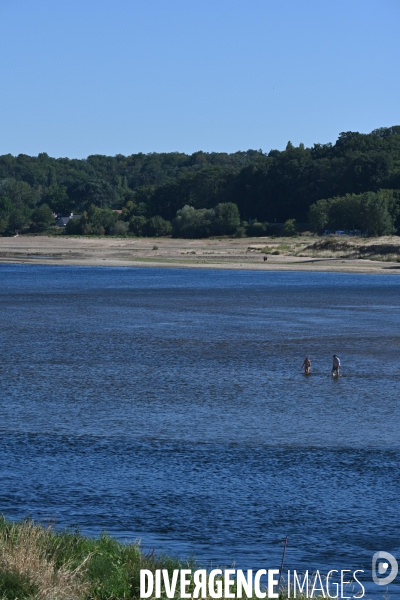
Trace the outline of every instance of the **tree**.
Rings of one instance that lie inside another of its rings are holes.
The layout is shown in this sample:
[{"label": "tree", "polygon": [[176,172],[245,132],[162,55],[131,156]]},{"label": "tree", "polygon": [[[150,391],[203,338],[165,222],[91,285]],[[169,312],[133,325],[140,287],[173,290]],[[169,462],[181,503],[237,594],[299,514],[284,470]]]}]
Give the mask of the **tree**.
[{"label": "tree", "polygon": [[68,195],[66,186],[55,183],[47,189],[47,190],[44,196],[47,204],[56,212],[66,214],[70,212],[71,202]]},{"label": "tree", "polygon": [[139,237],[140,237],[146,234],[145,233],[147,223],[147,219],[143,216],[138,215],[140,216],[132,216],[129,222],[129,232],[133,234],[134,236]]},{"label": "tree", "polygon": [[118,188],[105,181],[89,181],[75,187],[75,188],[71,193],[72,198],[76,206],[80,209],[88,209],[92,205],[99,207],[107,207],[114,208],[119,207],[122,203],[118,193]]},{"label": "tree", "polygon": [[11,199],[6,196],[2,196],[1,198],[0,196],[0,216],[4,218],[4,217],[9,216],[13,209],[15,208],[11,200]]},{"label": "tree", "polygon": [[7,218],[1,218],[0,216],[0,234],[4,234],[8,229],[9,227],[9,219]]},{"label": "tree", "polygon": [[31,211],[25,207],[19,208],[12,211],[9,217],[9,224],[8,229],[12,232],[21,230],[28,225],[30,218]]},{"label": "tree", "polygon": [[31,219],[32,219],[33,230],[38,232],[42,232],[48,229],[52,225],[54,225],[54,219],[52,211],[47,204],[43,204],[37,208],[33,211]]},{"label": "tree", "polygon": [[283,230],[284,236],[291,237],[296,236],[297,234],[297,224],[295,219],[289,219],[284,223],[284,226]]},{"label": "tree", "polygon": [[122,209],[122,216],[123,220],[128,221],[129,221],[131,217],[137,214],[137,205],[133,200],[129,200]]},{"label": "tree", "polygon": [[336,197],[328,200],[329,208],[329,224],[328,222],[329,229],[347,229],[351,230],[356,229],[365,229],[360,217],[360,196],[353,194],[347,194],[342,197]]},{"label": "tree", "polygon": [[39,192],[24,181],[17,181],[13,179],[6,179],[0,182],[0,196],[4,196],[8,197],[16,208],[20,208],[27,207],[32,208],[39,202]]},{"label": "tree", "polygon": [[166,236],[171,235],[172,231],[172,227],[170,221],[165,220],[161,216],[157,215],[150,218],[147,222],[145,229],[146,235],[151,236]]},{"label": "tree", "polygon": [[67,223],[65,227],[65,233],[68,235],[84,235],[90,232],[91,227],[89,225],[87,212],[82,212],[84,213],[77,218],[70,219]]},{"label": "tree", "polygon": [[129,225],[127,222],[119,220],[115,224],[112,231],[113,235],[118,236],[126,236],[126,235],[128,231]]},{"label": "tree", "polygon": [[0,199],[0,234],[4,234],[9,228],[9,217],[13,210],[14,210],[14,206],[11,200],[7,196],[2,196]]},{"label": "tree", "polygon": [[217,235],[231,235],[235,233],[241,222],[238,208],[236,204],[229,202],[227,203],[219,203],[215,208],[215,212],[214,233]]},{"label": "tree", "polygon": [[387,194],[385,194],[386,190],[383,190],[377,193],[369,192],[362,195],[360,199],[360,219],[363,229],[373,236],[377,236],[388,235],[394,233],[394,215],[390,213],[389,199]]},{"label": "tree", "polygon": [[326,200],[320,200],[313,205],[312,204],[308,213],[308,219],[310,226],[313,232],[320,233],[325,229],[329,219],[329,208],[328,204]]},{"label": "tree", "polygon": [[172,233],[174,237],[192,238],[191,239],[208,237],[214,232],[215,210],[200,209],[196,210],[193,206],[186,205],[181,209],[177,211],[176,216],[172,223]]},{"label": "tree", "polygon": [[118,218],[118,213],[115,212],[108,208],[100,208],[92,204],[89,208],[87,212],[88,222],[92,230],[89,232],[98,235],[110,234],[113,230],[115,224]]}]

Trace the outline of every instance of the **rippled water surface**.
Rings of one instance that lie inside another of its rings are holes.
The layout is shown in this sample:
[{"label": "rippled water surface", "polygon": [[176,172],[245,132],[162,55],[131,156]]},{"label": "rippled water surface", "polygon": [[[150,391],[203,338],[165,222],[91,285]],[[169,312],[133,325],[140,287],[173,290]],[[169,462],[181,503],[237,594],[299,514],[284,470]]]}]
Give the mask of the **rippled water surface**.
[{"label": "rippled water surface", "polygon": [[[371,569],[372,553],[383,549],[400,558],[399,524],[400,500],[400,280],[397,276],[161,269],[125,269],[0,265],[0,457],[0,510],[9,518],[31,517],[79,527],[93,536],[103,529],[123,540],[140,537],[145,548],[170,551],[183,557],[193,552],[204,565],[236,565],[241,568],[279,567],[284,536],[290,537],[285,567],[299,569]],[[337,381],[329,377],[333,352],[340,356],[343,376]],[[313,375],[305,378],[300,368],[306,354],[311,358]],[[395,584],[390,585],[392,597],[400,597]]]}]

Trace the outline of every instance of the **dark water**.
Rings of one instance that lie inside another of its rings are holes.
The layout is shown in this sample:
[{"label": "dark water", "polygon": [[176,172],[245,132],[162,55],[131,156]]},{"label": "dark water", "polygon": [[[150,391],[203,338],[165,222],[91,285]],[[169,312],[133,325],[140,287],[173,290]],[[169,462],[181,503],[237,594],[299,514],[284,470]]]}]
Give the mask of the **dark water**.
[{"label": "dark water", "polygon": [[[399,523],[400,493],[400,279],[396,276],[160,269],[120,269],[0,265],[1,354],[0,373],[0,509],[8,518],[32,517],[80,527],[83,532],[95,535],[102,529],[122,539],[142,538],[143,547],[169,551],[184,557],[193,552],[204,565],[235,565],[239,568],[279,568],[283,537],[290,536],[285,567],[300,570],[365,569],[370,580],[372,553],[383,549],[400,558]],[[343,376],[337,381],[329,377],[333,352],[340,356]],[[306,354],[312,359],[313,376],[306,378],[299,370]],[[381,588],[372,585],[370,597],[382,597]],[[400,597],[396,583],[389,586],[392,597]]]}]

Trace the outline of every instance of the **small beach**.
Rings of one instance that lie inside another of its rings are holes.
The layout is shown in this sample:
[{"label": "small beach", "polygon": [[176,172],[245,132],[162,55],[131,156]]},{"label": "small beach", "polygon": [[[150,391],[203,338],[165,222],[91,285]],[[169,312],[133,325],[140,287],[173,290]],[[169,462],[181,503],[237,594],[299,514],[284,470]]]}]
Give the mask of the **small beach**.
[{"label": "small beach", "polygon": [[[208,269],[239,269],[269,271],[304,271],[400,274],[400,262],[395,259],[398,254],[399,238],[395,236],[365,239],[346,238],[337,242],[335,251],[312,247],[325,241],[317,237],[279,238],[236,238],[208,239],[136,238],[74,237],[61,236],[28,236],[24,236],[0,238],[0,263],[37,264],[52,264],[78,266],[157,267],[170,267]],[[393,252],[390,258],[371,251],[371,258],[357,258],[357,248],[379,248],[384,246],[386,250],[393,247]]]}]

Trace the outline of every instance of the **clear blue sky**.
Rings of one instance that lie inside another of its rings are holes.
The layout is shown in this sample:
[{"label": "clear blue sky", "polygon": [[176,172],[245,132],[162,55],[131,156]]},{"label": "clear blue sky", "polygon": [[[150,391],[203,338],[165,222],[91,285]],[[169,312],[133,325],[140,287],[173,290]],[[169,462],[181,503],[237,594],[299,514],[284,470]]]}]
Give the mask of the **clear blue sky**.
[{"label": "clear blue sky", "polygon": [[1,37],[0,153],[35,155],[43,151],[52,156],[85,157],[90,154],[129,154],[139,152],[181,151],[191,153],[197,150],[232,152],[238,150],[284,148],[290,139],[295,145],[334,142],[341,131],[368,132],[378,127],[400,124],[400,38],[399,34],[400,0],[148,0],[0,0]]}]

